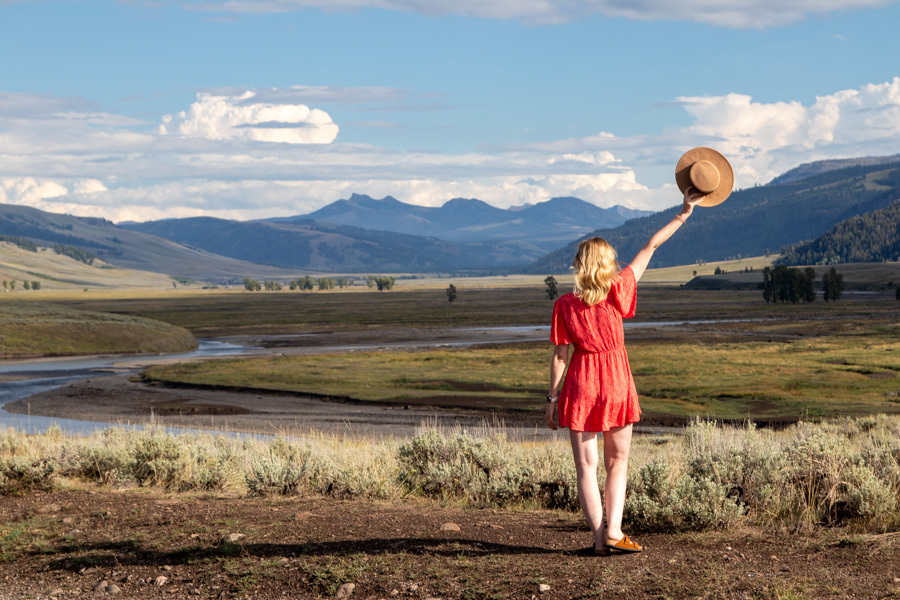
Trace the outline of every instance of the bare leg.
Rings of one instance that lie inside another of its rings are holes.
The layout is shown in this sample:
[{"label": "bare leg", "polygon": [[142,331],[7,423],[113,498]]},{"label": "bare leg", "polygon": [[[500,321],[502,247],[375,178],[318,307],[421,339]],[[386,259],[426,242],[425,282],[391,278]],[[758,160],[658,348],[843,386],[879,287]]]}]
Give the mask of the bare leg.
[{"label": "bare leg", "polygon": [[602,527],[603,517],[602,502],[597,480],[597,472],[599,460],[597,434],[593,432],[582,432],[570,430],[570,438],[576,470],[578,495],[581,506],[593,535],[595,548],[603,548],[606,541],[606,534]]},{"label": "bare leg", "polygon": [[619,540],[623,537],[622,524],[627,478],[627,469],[632,437],[632,424],[622,427],[614,428],[603,433],[604,449],[604,461],[607,474],[605,494],[607,515],[607,535],[609,539]]}]

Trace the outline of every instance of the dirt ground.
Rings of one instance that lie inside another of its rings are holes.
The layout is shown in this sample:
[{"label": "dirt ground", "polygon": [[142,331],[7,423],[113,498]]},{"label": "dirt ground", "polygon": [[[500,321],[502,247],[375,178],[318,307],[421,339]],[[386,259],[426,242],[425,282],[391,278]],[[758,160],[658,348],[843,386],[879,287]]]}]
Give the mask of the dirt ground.
[{"label": "dirt ground", "polygon": [[[126,598],[241,598],[262,600],[286,598],[522,599],[615,598],[695,599],[900,599],[900,535],[862,536],[834,529],[804,536],[749,530],[694,534],[633,534],[646,548],[640,555],[593,556],[584,550],[591,540],[580,515],[564,512],[464,509],[416,500],[389,503],[327,498],[241,498],[165,494],[157,491],[92,488],[0,497],[0,598],[99,598],[115,595]],[[340,596],[344,584],[355,586],[350,596]]]}]

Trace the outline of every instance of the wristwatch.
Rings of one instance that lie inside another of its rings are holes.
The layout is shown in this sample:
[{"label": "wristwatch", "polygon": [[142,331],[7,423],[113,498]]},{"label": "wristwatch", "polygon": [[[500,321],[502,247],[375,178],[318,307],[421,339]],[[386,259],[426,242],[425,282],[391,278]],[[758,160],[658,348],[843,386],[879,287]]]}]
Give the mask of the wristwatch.
[{"label": "wristwatch", "polygon": [[558,400],[558,396],[554,398],[548,394],[546,397],[548,403],[556,402]]}]

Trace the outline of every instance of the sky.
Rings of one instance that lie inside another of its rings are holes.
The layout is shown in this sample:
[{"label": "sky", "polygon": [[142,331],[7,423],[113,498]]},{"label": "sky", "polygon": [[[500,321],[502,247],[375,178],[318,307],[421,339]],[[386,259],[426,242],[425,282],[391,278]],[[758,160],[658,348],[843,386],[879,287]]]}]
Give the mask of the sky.
[{"label": "sky", "polygon": [[695,146],[713,146],[732,161],[737,189],[760,185],[802,163],[825,159],[900,154],[900,44],[896,40],[900,0],[119,0],[0,0],[0,202],[121,222],[205,215],[238,220],[305,214],[355,193],[436,207],[455,197],[474,198],[505,208],[573,195],[598,205],[660,210],[679,203],[673,168],[681,154]]}]

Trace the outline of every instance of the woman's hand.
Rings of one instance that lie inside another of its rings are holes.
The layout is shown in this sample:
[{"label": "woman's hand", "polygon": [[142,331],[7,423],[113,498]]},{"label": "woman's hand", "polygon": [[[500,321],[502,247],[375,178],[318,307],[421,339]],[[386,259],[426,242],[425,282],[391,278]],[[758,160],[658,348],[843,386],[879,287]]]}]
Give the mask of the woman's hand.
[{"label": "woman's hand", "polygon": [[702,194],[691,186],[685,188],[682,210],[679,216],[686,218],[690,216],[693,210],[694,206],[702,202],[706,195]]},{"label": "woman's hand", "polygon": [[550,429],[554,431],[558,429],[557,418],[557,412],[558,402],[548,402],[547,407],[545,411],[545,421],[547,425]]}]

